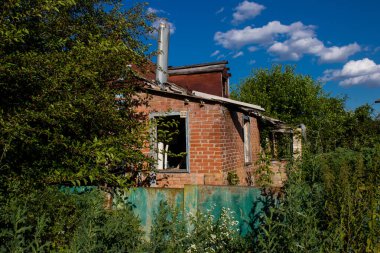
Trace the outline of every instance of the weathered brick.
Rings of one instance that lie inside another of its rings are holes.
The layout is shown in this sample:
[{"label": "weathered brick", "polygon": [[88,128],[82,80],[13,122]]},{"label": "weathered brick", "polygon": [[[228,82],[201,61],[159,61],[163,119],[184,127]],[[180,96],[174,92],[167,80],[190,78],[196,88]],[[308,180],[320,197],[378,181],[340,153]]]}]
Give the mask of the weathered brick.
[{"label": "weathered brick", "polygon": [[[242,135],[243,117],[243,113],[239,112],[234,112],[220,104],[207,102],[201,107],[199,101],[191,101],[186,105],[183,98],[156,94],[152,96],[149,107],[142,107],[138,110],[148,113],[151,112],[184,111],[188,111],[189,133],[190,173],[157,173],[157,187],[182,187],[186,184],[227,184],[226,177],[228,171],[235,172],[239,177],[241,185],[247,185],[246,177],[254,170],[254,165],[257,160],[260,149],[259,131],[256,118],[251,116],[250,133],[252,156],[252,164],[247,167],[244,163],[244,145]],[[144,152],[149,153],[148,149],[144,149]]]}]

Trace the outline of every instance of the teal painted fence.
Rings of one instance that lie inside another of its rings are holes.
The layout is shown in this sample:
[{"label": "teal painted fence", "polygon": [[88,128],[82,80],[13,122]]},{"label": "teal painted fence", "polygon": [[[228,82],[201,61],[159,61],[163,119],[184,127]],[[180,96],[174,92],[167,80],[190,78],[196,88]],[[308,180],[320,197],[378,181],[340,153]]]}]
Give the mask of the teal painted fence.
[{"label": "teal painted fence", "polygon": [[246,234],[250,230],[251,226],[257,222],[255,219],[260,213],[263,206],[261,193],[260,189],[250,187],[228,186],[207,186],[187,185],[182,189],[156,188],[135,188],[130,190],[124,194],[125,201],[132,206],[135,213],[140,218],[145,231],[149,234],[155,214],[158,210],[161,201],[167,201],[169,205],[178,207],[186,214],[190,213],[194,214],[198,211],[205,212],[212,209],[212,213],[215,217],[219,217],[223,207],[228,208],[234,212],[235,219],[239,222],[240,230],[242,234]]}]

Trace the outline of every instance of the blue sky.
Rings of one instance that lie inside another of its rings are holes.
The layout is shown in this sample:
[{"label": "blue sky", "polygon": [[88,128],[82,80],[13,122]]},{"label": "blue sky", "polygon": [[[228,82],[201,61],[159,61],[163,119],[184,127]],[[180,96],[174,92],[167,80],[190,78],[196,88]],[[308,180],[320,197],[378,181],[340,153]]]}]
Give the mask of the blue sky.
[{"label": "blue sky", "polygon": [[[366,103],[372,104],[379,114],[380,104],[373,104],[374,100],[380,99],[380,1],[376,0],[269,0],[252,1],[236,0],[194,0],[190,1],[158,0],[152,0],[149,4],[149,10],[166,19],[172,24],[172,32],[170,40],[169,65],[176,66],[224,60],[228,60],[232,75],[230,82],[232,87],[251,74],[253,69],[262,68],[267,68],[276,63],[296,65],[296,73],[306,74],[323,82],[324,89],[335,96],[342,95],[348,95],[347,108],[352,109]],[[139,2],[139,0],[127,1],[127,5]],[[152,50],[156,48],[155,42],[152,42]]]}]

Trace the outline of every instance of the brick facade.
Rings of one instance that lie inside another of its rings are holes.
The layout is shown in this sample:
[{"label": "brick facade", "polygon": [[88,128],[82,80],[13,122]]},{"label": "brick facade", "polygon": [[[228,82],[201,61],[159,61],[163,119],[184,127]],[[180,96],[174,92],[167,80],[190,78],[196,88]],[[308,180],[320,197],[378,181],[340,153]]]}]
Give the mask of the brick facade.
[{"label": "brick facade", "polygon": [[210,73],[204,73],[188,75],[173,75],[169,76],[169,81],[181,86],[189,90],[195,90],[219,96],[226,96],[223,93],[222,73],[216,72]]},{"label": "brick facade", "polygon": [[222,145],[223,149],[223,171],[225,176],[229,172],[235,172],[238,176],[240,180],[240,185],[254,185],[254,168],[259,156],[260,150],[260,138],[258,125],[258,121],[256,117],[250,117],[250,139],[252,160],[249,164],[245,164],[244,157],[244,148],[243,125],[243,113],[241,112],[234,111],[223,108],[223,141]]},{"label": "brick facade", "polygon": [[169,82],[174,83],[188,90],[192,91],[196,91],[203,92],[208,94],[229,98],[229,82],[228,80],[231,75],[227,66],[228,62],[226,61],[220,61],[211,63],[199,64],[177,67],[169,67],[168,71],[169,77]]},{"label": "brick facade", "polygon": [[254,180],[252,173],[260,151],[260,143],[258,123],[257,118],[250,116],[250,138],[252,162],[246,165],[244,159],[243,114],[245,113],[237,108],[228,107],[220,103],[211,101],[204,101],[174,94],[153,91],[151,95],[152,97],[148,107],[139,108],[147,113],[160,112],[187,112],[188,122],[189,160],[189,171],[185,172],[161,172],[157,173],[157,181],[156,186],[161,187],[182,188],[186,184],[211,185],[228,185],[227,176],[228,172],[233,172],[237,174],[239,178],[239,185],[254,185]]}]

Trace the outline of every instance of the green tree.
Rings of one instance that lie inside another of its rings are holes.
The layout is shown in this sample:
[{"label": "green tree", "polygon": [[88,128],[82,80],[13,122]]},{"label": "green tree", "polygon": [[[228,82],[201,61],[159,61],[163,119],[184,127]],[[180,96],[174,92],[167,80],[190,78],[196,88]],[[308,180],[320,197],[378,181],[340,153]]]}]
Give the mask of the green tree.
[{"label": "green tree", "polygon": [[357,108],[353,111],[349,112],[349,116],[346,122],[345,141],[346,146],[356,150],[362,147],[373,147],[380,142],[380,119],[375,117],[374,113],[375,113],[374,109],[370,105],[366,104]]},{"label": "green tree", "polygon": [[346,143],[344,134],[347,128],[346,125],[349,114],[344,108],[345,102],[345,98],[331,97],[328,93],[324,92],[321,85],[309,76],[295,73],[295,68],[291,66],[274,65],[271,69],[259,69],[253,72],[253,75],[245,79],[232,94],[234,98],[242,101],[260,105],[265,108],[267,115],[280,119],[291,125],[305,124],[307,128],[307,139],[310,146],[313,151],[327,151],[332,150]]},{"label": "green tree", "polygon": [[0,7],[0,166],[1,182],[11,182],[16,179],[31,182],[35,185],[62,183],[81,184],[86,183],[126,186],[130,181],[124,176],[127,171],[140,169],[147,159],[140,150],[144,142],[144,115],[135,111],[135,107],[145,103],[136,93],[139,83],[132,69],[138,68],[143,69],[147,61],[147,47],[143,44],[145,36],[153,29],[148,25],[152,17],[146,13],[143,5],[137,5],[125,10],[119,0],[45,0],[4,0]]}]

